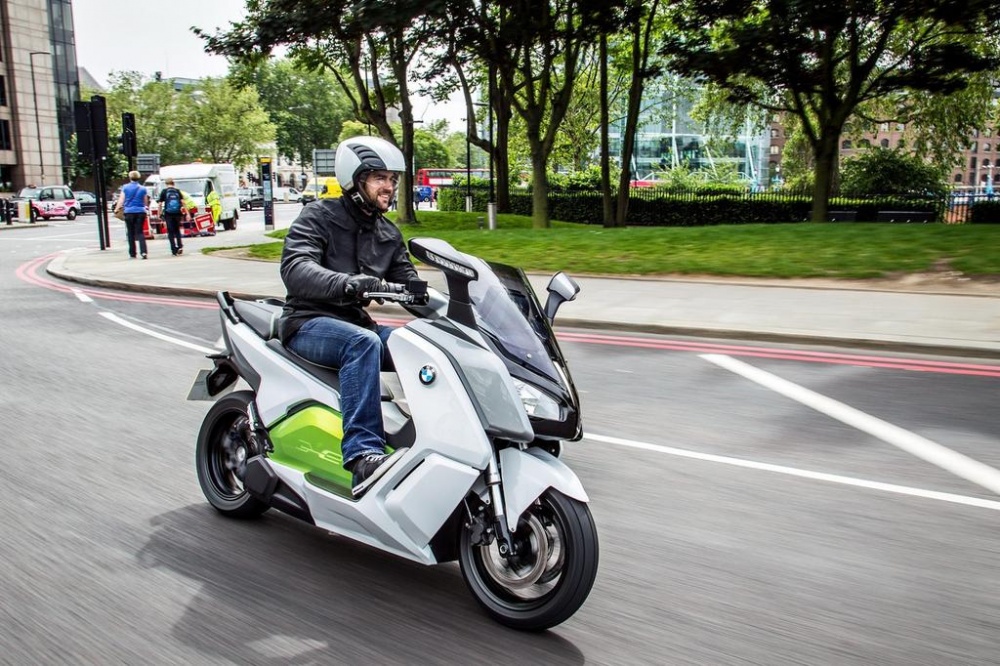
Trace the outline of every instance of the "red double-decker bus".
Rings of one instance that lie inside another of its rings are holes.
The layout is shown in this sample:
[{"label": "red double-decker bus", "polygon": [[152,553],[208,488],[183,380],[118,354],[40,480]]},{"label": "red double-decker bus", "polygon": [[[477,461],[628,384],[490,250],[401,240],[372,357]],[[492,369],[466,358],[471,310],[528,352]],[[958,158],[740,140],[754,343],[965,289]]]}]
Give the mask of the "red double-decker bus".
[{"label": "red double-decker bus", "polygon": [[488,179],[489,175],[489,169],[442,168],[421,168],[416,171],[414,187],[428,186],[434,188],[452,186],[457,178],[464,179],[468,173],[474,179]]}]

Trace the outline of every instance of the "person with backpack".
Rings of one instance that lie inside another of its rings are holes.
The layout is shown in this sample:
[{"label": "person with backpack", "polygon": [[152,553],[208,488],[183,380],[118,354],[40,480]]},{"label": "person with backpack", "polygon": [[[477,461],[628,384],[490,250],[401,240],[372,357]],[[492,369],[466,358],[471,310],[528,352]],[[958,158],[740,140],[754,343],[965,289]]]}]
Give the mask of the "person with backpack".
[{"label": "person with backpack", "polygon": [[180,256],[183,252],[181,228],[181,220],[186,214],[185,208],[183,204],[183,194],[175,185],[173,178],[167,177],[164,182],[166,186],[160,193],[159,200],[161,214],[166,224],[168,240],[170,244],[171,251],[174,256]]}]

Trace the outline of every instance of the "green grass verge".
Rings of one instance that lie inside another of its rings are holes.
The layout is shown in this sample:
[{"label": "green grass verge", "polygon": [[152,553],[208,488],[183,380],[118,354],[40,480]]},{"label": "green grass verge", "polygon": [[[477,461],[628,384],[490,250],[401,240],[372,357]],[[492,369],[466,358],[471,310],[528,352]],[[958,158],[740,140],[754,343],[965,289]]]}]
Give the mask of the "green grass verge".
[{"label": "green grass verge", "polygon": [[[781,278],[812,277],[839,278],[868,278],[946,268],[977,276],[1000,276],[1000,225],[887,224],[863,223],[736,225],[682,228],[654,227],[610,229],[554,221],[552,229],[532,230],[530,217],[499,214],[497,231],[478,229],[480,214],[419,212],[420,224],[403,226],[404,237],[429,236],[444,239],[463,252],[535,271],[565,270],[577,274],[642,275],[695,274]],[[251,257],[279,261],[282,242],[250,246]],[[271,233],[274,238],[284,238],[284,229]]]}]

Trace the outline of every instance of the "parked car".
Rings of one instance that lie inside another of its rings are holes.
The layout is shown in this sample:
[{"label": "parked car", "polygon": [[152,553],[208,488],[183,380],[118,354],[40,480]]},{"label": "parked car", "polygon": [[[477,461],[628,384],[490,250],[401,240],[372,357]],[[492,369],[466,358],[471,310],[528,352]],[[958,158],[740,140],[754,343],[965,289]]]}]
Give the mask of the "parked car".
[{"label": "parked car", "polygon": [[276,203],[301,203],[302,199],[302,193],[298,191],[295,187],[275,187],[273,195],[273,201]]},{"label": "parked car", "polygon": [[263,208],[264,204],[263,189],[260,187],[251,187],[247,188],[240,188],[237,193],[239,200],[239,205],[241,210],[252,210],[256,207]]},{"label": "parked car", "polygon": [[70,220],[75,219],[78,213],[78,203],[69,187],[58,185],[55,186],[24,187],[13,201],[30,201],[36,217],[45,220],[55,217],[64,217]]},{"label": "parked car", "polygon": [[74,194],[78,204],[77,211],[78,214],[96,214],[97,208],[97,199],[94,193],[87,191],[75,191]]}]

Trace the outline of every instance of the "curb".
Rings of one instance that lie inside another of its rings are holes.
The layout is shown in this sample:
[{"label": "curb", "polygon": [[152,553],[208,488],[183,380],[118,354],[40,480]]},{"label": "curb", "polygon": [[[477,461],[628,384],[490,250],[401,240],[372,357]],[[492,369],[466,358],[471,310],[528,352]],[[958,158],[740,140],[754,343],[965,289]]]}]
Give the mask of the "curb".
[{"label": "curb", "polygon": [[[561,327],[694,337],[818,346],[835,346],[873,351],[907,353],[988,359],[1000,359],[1000,348],[994,349],[964,346],[817,335],[680,326],[673,326],[560,318],[557,325]],[[131,292],[180,297],[215,298],[217,290],[171,287],[159,285],[140,285],[93,278],[68,271],[63,268],[65,257],[60,255],[46,265],[46,273],[61,280],[84,285]],[[252,300],[275,297],[275,294],[262,294],[229,290],[230,294],[236,298]],[[394,305],[374,306],[373,313],[408,314],[402,307]]]},{"label": "curb", "polygon": [[0,231],[16,229],[27,229],[40,228],[49,226],[49,222],[41,222],[31,223],[17,222],[12,224],[0,223]]}]

